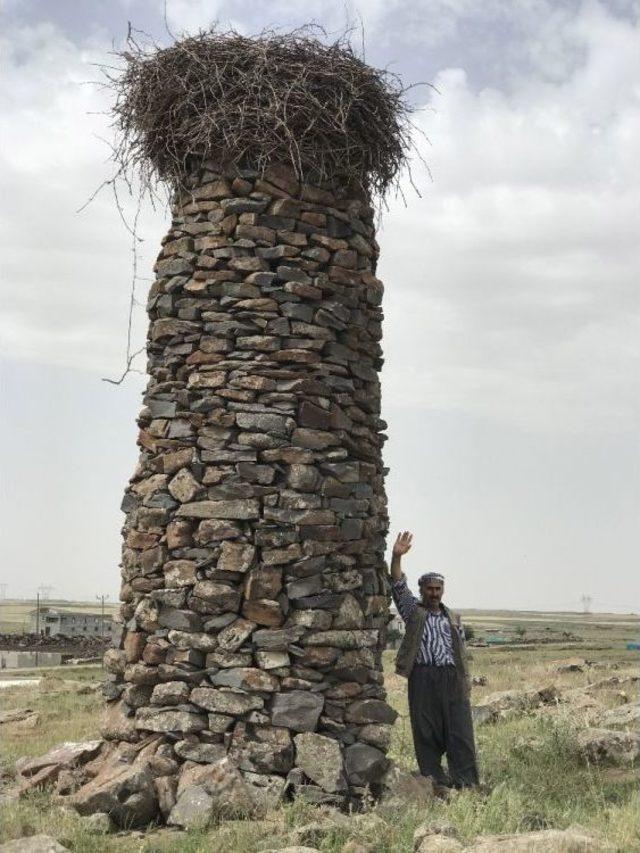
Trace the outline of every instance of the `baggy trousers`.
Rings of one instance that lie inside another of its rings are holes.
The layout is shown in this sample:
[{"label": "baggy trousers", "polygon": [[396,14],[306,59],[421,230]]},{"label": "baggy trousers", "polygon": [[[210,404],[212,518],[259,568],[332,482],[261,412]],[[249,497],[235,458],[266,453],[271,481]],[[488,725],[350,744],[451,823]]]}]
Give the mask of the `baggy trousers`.
[{"label": "baggy trousers", "polygon": [[[466,787],[478,784],[478,776],[470,702],[455,666],[436,666],[415,664],[408,680],[408,698],[411,724],[417,761],[422,775],[433,777],[436,782],[442,784],[452,784],[457,787]],[[440,762],[446,752],[450,780],[446,776]]]}]

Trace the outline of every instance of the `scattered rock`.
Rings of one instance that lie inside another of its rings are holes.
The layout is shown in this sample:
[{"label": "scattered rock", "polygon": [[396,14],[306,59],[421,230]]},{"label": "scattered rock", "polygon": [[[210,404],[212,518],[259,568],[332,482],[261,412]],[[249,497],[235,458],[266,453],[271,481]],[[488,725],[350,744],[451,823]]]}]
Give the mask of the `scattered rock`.
[{"label": "scattered rock", "polygon": [[286,847],[270,848],[262,851],[262,853],[320,853],[319,849],[303,846],[295,845]]},{"label": "scattered rock", "polygon": [[640,727],[640,705],[636,704],[629,704],[617,708],[611,709],[602,714],[599,723],[603,728],[614,727],[629,727],[633,726],[637,731]]},{"label": "scattered rock", "polygon": [[506,853],[601,853],[605,851],[613,851],[614,848],[580,828],[572,828],[565,830],[546,830],[521,834],[489,836],[477,839],[475,843],[468,849],[470,853],[497,853],[502,850]]},{"label": "scattered rock", "polygon": [[374,848],[364,845],[356,841],[352,840],[345,843],[341,849],[340,853],[375,853]]},{"label": "scattered rock", "polygon": [[480,714],[476,711],[477,716],[494,715],[494,719],[498,717],[505,717],[517,713],[529,711],[544,705],[558,703],[560,695],[555,685],[551,684],[543,687],[524,690],[517,690],[503,691],[491,694],[485,698],[482,708],[487,709]]},{"label": "scattered rock", "polygon": [[465,849],[461,843],[454,838],[448,837],[444,835],[431,834],[424,837],[420,843],[414,847],[415,853],[456,853]]},{"label": "scattered rock", "polygon": [[107,834],[113,831],[114,825],[110,817],[107,813],[97,812],[82,818],[83,825],[90,831],[97,834]]},{"label": "scattered rock", "polygon": [[69,849],[62,845],[49,835],[40,834],[8,841],[0,845],[0,853],[60,853]]},{"label": "scattered rock", "polygon": [[0,725],[8,723],[25,722],[34,717],[38,717],[37,713],[30,709],[14,709],[12,710],[0,711]]},{"label": "scattered rock", "polygon": [[456,829],[452,825],[435,822],[430,822],[421,825],[414,831],[413,840],[414,851],[422,850],[421,846],[426,839],[430,839],[436,837],[443,837],[456,840],[458,834]]},{"label": "scattered rock", "polygon": [[382,778],[383,793],[379,802],[387,811],[407,807],[410,803],[420,807],[426,806],[434,800],[434,788],[432,780],[417,773],[410,773],[393,762]]},{"label": "scattered rock", "polygon": [[640,732],[617,731],[601,728],[589,728],[578,733],[578,744],[582,753],[587,760],[596,763],[631,764],[640,759]]},{"label": "scattered rock", "polygon": [[497,721],[499,717],[498,711],[487,705],[480,705],[471,707],[472,720],[475,727],[489,723],[493,723]]},{"label": "scattered rock", "polygon": [[21,758],[16,761],[15,768],[17,773],[25,777],[29,777],[48,767],[55,767],[59,770],[72,768],[85,763],[95,757],[104,743],[100,740],[81,742],[67,742],[51,750],[42,756],[34,758]]},{"label": "scattered rock", "polygon": [[68,798],[68,803],[82,815],[90,815],[96,812],[106,812],[118,826],[124,828],[134,828],[143,827],[154,820],[158,812],[158,804],[151,772],[144,766],[128,765],[113,761],[106,764],[97,776]]}]

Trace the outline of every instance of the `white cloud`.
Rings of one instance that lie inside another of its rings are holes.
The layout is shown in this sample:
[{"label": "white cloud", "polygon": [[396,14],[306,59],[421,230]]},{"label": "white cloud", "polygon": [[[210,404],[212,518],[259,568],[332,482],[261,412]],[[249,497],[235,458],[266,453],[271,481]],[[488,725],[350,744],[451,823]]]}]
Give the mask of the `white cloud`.
[{"label": "white cloud", "polygon": [[[238,28],[250,33],[269,23],[293,26],[315,16],[336,32],[357,6],[363,14],[368,51],[382,63],[399,59],[406,79],[434,79],[440,91],[421,120],[433,144],[426,152],[435,182],[421,176],[424,200],[407,193],[409,208],[394,203],[383,219],[381,275],[386,284],[383,392],[391,427],[384,458],[391,468],[388,486],[393,523],[422,531],[412,566],[432,563],[452,575],[451,591],[460,603],[491,606],[568,606],[578,589],[596,594],[604,565],[615,567],[607,595],[623,609],[635,599],[637,483],[628,474],[637,455],[635,438],[629,439],[637,393],[638,166],[640,76],[634,26],[592,2],[581,6],[537,0],[506,4],[501,0],[403,0],[352,2],[205,3],[168,0],[172,29],[206,27],[211,16],[236,15]],[[136,461],[134,413],[143,377],[117,389],[98,380],[122,372],[131,267],[131,241],[107,192],[80,215],[75,212],[110,171],[107,148],[95,135],[109,136],[107,118],[89,114],[107,107],[105,94],[83,82],[98,77],[92,62],[107,59],[110,45],[104,17],[91,20],[92,3],[84,3],[75,28],[61,15],[64,32],[93,32],[91,39],[65,37],[55,25],[33,23],[45,1],[5,2],[2,6],[32,23],[4,27],[0,165],[4,181],[0,244],[3,266],[0,336],[8,364],[3,373],[5,476],[7,530],[3,567],[15,595],[50,581],[69,596],[115,589],[120,541],[117,502]],[[144,19],[153,3],[121,0],[111,31],[123,32],[122,14],[163,37],[162,0],[155,2],[156,20]],[[167,222],[146,209],[139,229],[146,238],[140,273],[147,276]],[[144,341],[146,318],[142,308],[136,314],[136,348]],[[34,517],[41,527],[37,543],[32,537]],[[124,199],[129,218],[135,206]],[[141,302],[148,282],[139,283]]]},{"label": "white cloud", "polygon": [[[4,271],[2,287],[4,310],[0,322],[0,340],[7,356],[61,365],[79,366],[111,375],[120,371],[124,353],[129,285],[132,275],[131,237],[121,223],[112,194],[107,187],[84,212],[77,212],[99,185],[112,174],[107,145],[97,137],[109,137],[109,119],[94,113],[106,110],[108,102],[103,91],[88,82],[100,78],[92,63],[110,61],[108,46],[78,48],[50,24],[15,29],[3,39],[2,50],[5,57],[4,86],[0,105],[3,143],[0,164],[5,179],[1,245]],[[140,247],[141,267],[147,274],[157,249],[155,235],[161,231],[161,216],[145,209],[140,233],[154,235],[154,242]],[[136,204],[125,195],[121,198],[125,214],[132,221]],[[144,317],[137,314],[137,336],[144,340]],[[146,286],[144,282],[138,287],[143,302]]]},{"label": "white cloud", "polygon": [[[615,429],[627,424],[634,413],[637,249],[639,181],[635,148],[640,132],[640,71],[633,26],[588,3],[576,14],[549,15],[527,37],[530,72],[514,74],[504,86],[477,90],[463,68],[444,68],[435,80],[439,92],[420,119],[433,144],[426,152],[435,181],[419,176],[426,195],[420,201],[408,192],[409,208],[395,203],[383,221],[381,274],[386,284],[386,399],[486,415],[542,428]],[[4,312],[0,327],[6,353],[17,358],[78,366],[114,376],[122,366],[131,264],[130,241],[107,191],[80,215],[75,212],[110,170],[106,147],[95,135],[109,135],[107,118],[89,114],[107,108],[108,97],[86,82],[99,76],[90,63],[107,59],[109,46],[95,41],[76,46],[49,23],[13,29],[5,38],[5,82],[2,106],[3,148],[0,155],[7,196],[1,248],[5,267]],[[222,4],[168,0],[169,24],[189,29],[225,8]],[[147,276],[164,227],[162,215],[145,210],[140,229],[146,240],[140,268]],[[548,53],[573,57],[568,76],[550,80]],[[378,1],[360,5],[367,23],[380,27],[386,12]],[[449,1],[442,8],[454,23],[473,11],[469,3]],[[136,314],[136,343],[144,341],[145,319],[142,309]],[[531,7],[522,17],[525,29],[542,7]],[[281,2],[272,15],[294,9],[296,4]],[[488,7],[487,16],[500,14],[499,5]],[[131,217],[135,205],[125,199],[126,212]],[[142,303],[147,282],[138,286]]]},{"label": "white cloud", "polygon": [[432,112],[420,119],[433,144],[426,152],[434,178],[422,199],[410,198],[409,206],[394,205],[381,234],[382,253],[381,274],[387,285],[386,394],[391,405],[410,400],[417,405],[476,413],[536,428],[576,431],[631,429],[638,414],[638,250],[640,182],[636,151],[640,130],[640,61],[634,28],[591,4],[554,34],[558,53],[564,43],[579,44],[585,59],[562,83],[551,83],[543,74],[530,76],[509,92],[485,89],[474,93],[462,69],[447,69],[438,74]]},{"label": "white cloud", "polygon": [[166,18],[169,28],[176,31],[177,35],[183,32],[194,33],[201,29],[206,30],[219,18],[222,4],[222,0],[165,0],[158,0],[163,14],[166,10]]}]

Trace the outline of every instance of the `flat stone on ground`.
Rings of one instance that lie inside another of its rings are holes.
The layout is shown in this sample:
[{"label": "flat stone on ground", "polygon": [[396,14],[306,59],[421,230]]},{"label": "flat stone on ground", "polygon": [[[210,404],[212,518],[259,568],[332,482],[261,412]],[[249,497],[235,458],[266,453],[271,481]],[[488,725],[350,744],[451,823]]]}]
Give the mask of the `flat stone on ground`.
[{"label": "flat stone on ground", "polygon": [[39,834],[13,840],[0,844],[0,849],[1,853],[60,853],[69,849],[62,845],[49,835]]}]

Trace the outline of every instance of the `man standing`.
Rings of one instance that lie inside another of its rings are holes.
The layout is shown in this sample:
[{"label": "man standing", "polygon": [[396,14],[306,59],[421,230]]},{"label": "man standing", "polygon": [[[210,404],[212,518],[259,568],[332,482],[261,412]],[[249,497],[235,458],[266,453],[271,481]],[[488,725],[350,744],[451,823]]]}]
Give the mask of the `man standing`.
[{"label": "man standing", "polygon": [[[401,557],[411,549],[412,533],[404,532],[397,536],[393,549],[391,568],[393,599],[406,625],[406,633],[397,654],[396,672],[408,678],[408,701],[415,751],[421,774],[432,778],[436,786],[472,787],[479,784],[469,696],[470,688],[464,632],[459,616],[448,609],[442,602],[444,579],[439,573],[429,572],[419,577],[420,602],[409,591],[401,566]],[[446,752],[450,780],[445,775],[440,761]]]}]

